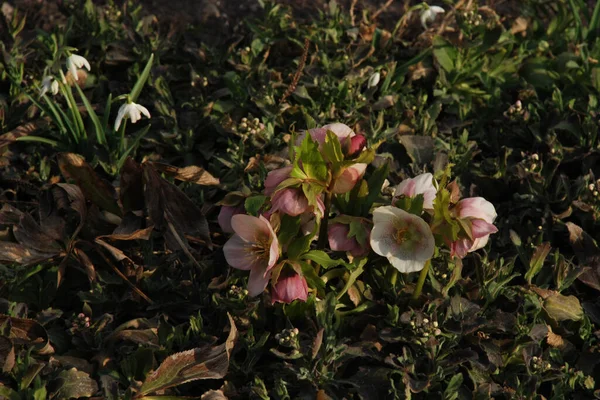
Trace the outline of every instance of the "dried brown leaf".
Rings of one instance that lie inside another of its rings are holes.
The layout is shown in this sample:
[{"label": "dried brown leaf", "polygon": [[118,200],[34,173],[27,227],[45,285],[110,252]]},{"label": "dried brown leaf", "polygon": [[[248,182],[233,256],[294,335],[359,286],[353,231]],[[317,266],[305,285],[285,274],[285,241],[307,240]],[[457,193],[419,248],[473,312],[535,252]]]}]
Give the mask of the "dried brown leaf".
[{"label": "dried brown leaf", "polygon": [[590,268],[579,276],[578,279],[587,285],[599,291],[600,291],[600,250],[592,237],[588,234],[579,226],[571,222],[567,222],[566,225],[569,235],[569,241],[582,266],[586,267]]},{"label": "dried brown leaf", "polygon": [[86,398],[90,397],[98,391],[98,384],[85,372],[79,371],[75,368],[71,368],[71,369],[63,371],[51,383],[54,388],[52,397],[59,399],[68,399],[85,397]]},{"label": "dried brown leaf", "polygon": [[9,326],[10,330],[9,337],[15,345],[20,345],[35,346],[36,350],[39,354],[51,354],[55,351],[49,343],[48,335],[44,327],[35,320],[12,317],[5,315],[0,315],[0,326]]},{"label": "dried brown leaf", "polygon": [[202,379],[220,379],[224,377],[228,371],[230,354],[237,340],[237,329],[231,316],[228,315],[230,323],[230,332],[228,338],[223,344],[213,347],[198,348],[174,354],[166,358],[161,364],[157,370],[147,376],[139,391],[138,396],[142,396],[195,380]]},{"label": "dried brown leaf", "polygon": [[83,157],[73,153],[58,153],[58,159],[59,167],[65,179],[71,179],[80,187],[86,198],[102,209],[110,212],[121,217],[121,211],[117,203],[115,191],[113,187],[100,178]]},{"label": "dried brown leaf", "polygon": [[3,373],[7,373],[11,371],[15,364],[15,354],[14,347],[13,343],[11,339],[4,336],[0,336],[0,368]]},{"label": "dried brown leaf", "polygon": [[155,162],[151,164],[159,171],[167,174],[178,180],[207,186],[214,185],[219,185],[221,181],[202,168],[197,166],[189,166],[180,168],[166,164]]}]

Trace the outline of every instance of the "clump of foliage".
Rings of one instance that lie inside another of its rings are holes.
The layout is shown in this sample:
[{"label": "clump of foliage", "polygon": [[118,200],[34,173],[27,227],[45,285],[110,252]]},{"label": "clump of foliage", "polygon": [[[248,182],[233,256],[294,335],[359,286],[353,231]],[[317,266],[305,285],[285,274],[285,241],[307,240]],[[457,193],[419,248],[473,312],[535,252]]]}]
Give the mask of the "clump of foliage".
[{"label": "clump of foliage", "polygon": [[66,0],[28,4],[24,10],[3,2],[0,29],[0,363],[0,397],[11,399],[80,398],[132,399],[173,398],[343,399],[422,398],[595,398],[600,373],[600,248],[600,140],[598,134],[598,92],[600,88],[600,7],[580,0],[486,4],[482,2],[329,2],[297,10],[288,2],[259,1],[255,7],[234,4],[204,6],[197,13],[167,15],[135,1]]}]

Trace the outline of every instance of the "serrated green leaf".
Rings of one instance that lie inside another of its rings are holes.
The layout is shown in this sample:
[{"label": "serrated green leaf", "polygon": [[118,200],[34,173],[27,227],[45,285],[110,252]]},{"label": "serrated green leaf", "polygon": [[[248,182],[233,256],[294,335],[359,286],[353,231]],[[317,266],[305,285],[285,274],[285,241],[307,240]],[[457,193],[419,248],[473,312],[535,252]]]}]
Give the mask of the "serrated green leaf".
[{"label": "serrated green leaf", "polygon": [[265,202],[268,196],[260,195],[256,195],[246,198],[244,205],[247,213],[253,216],[258,216],[259,211]]},{"label": "serrated green leaf", "polygon": [[299,159],[302,163],[302,168],[308,177],[315,180],[323,182],[327,181],[328,170],[327,165],[320,152],[319,147],[317,142],[312,140],[311,136],[307,134],[300,147],[298,154]]},{"label": "serrated green leaf", "polygon": [[305,260],[310,260],[316,263],[326,269],[333,267],[342,265],[346,265],[345,261],[339,259],[335,260],[330,258],[330,257],[325,251],[319,250],[312,250],[302,254],[301,258]]}]

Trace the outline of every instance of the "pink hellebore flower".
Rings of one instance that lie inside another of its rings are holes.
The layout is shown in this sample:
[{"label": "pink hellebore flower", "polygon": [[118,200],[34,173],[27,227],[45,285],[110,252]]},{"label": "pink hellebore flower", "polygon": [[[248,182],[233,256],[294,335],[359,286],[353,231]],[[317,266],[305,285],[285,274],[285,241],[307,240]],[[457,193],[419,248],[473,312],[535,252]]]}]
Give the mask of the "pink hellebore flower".
[{"label": "pink hellebore flower", "polygon": [[257,296],[263,292],[267,285],[271,276],[271,270],[275,265],[279,257],[279,244],[274,231],[268,220],[262,216],[258,217],[242,214],[232,216],[231,225],[235,233],[225,244],[223,248],[224,254],[228,264],[237,269],[244,270],[250,270],[250,274],[248,284],[248,290],[251,297]]},{"label": "pink hellebore flower", "polygon": [[349,146],[346,150],[346,154],[350,159],[357,157],[364,148],[366,147],[367,143],[366,138],[361,134],[351,137]]},{"label": "pink hellebore flower", "polygon": [[245,212],[243,205],[239,206],[222,206],[219,213],[218,218],[218,223],[224,233],[234,233],[234,231],[231,224],[231,220],[234,215],[240,214],[244,214]]},{"label": "pink hellebore flower", "polygon": [[433,202],[435,199],[437,191],[433,183],[433,177],[431,173],[424,173],[426,174],[421,174],[413,178],[409,178],[402,181],[396,188],[394,194],[394,199],[402,195],[412,198],[419,194],[423,194],[424,199],[423,204],[423,209],[428,210],[433,210]]},{"label": "pink hellebore flower", "polygon": [[374,210],[373,215],[374,226],[371,232],[370,243],[375,253],[387,257],[390,263],[398,270],[403,273],[407,273],[419,271],[424,268],[426,261],[433,256],[435,243],[433,235],[428,224],[420,217],[393,206],[383,206]]},{"label": "pink hellebore flower", "polygon": [[295,300],[300,300],[304,302],[307,300],[308,294],[308,287],[305,278],[292,269],[287,267],[286,269],[282,270],[276,284],[272,286],[271,297],[272,303],[279,302],[288,304]]},{"label": "pink hellebore flower", "polygon": [[466,198],[458,202],[453,210],[457,218],[470,222],[473,240],[467,238],[458,240],[450,244],[451,256],[465,257],[467,253],[475,251],[482,248],[487,244],[490,234],[498,232],[498,230],[493,224],[497,215],[493,204],[481,197],[475,197],[473,198]]},{"label": "pink hellebore flower", "polygon": [[293,166],[288,166],[269,172],[265,181],[265,195],[271,196],[272,212],[280,211],[291,216],[297,216],[304,213],[309,207],[308,201],[301,188],[285,188],[275,192],[277,187],[290,176]]},{"label": "pink hellebore flower", "polygon": [[371,250],[368,242],[368,238],[370,234],[370,230],[368,228],[364,227],[367,232],[367,242],[363,247],[358,241],[356,237],[348,237],[350,231],[350,227],[348,224],[340,223],[332,223],[328,228],[328,239],[330,248],[334,251],[342,251],[349,252],[354,257],[361,257],[365,255]]}]

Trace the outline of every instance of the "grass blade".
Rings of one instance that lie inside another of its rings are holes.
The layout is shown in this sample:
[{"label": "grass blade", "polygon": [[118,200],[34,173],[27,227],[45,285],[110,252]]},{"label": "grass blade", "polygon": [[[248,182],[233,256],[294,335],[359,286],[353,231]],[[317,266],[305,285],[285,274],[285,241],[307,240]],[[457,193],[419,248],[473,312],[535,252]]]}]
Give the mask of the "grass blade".
[{"label": "grass blade", "polygon": [[136,101],[140,94],[142,89],[148,78],[150,73],[154,58],[154,54],[152,54],[149,59],[142,73],[135,84],[129,96],[132,102],[136,102]]}]

